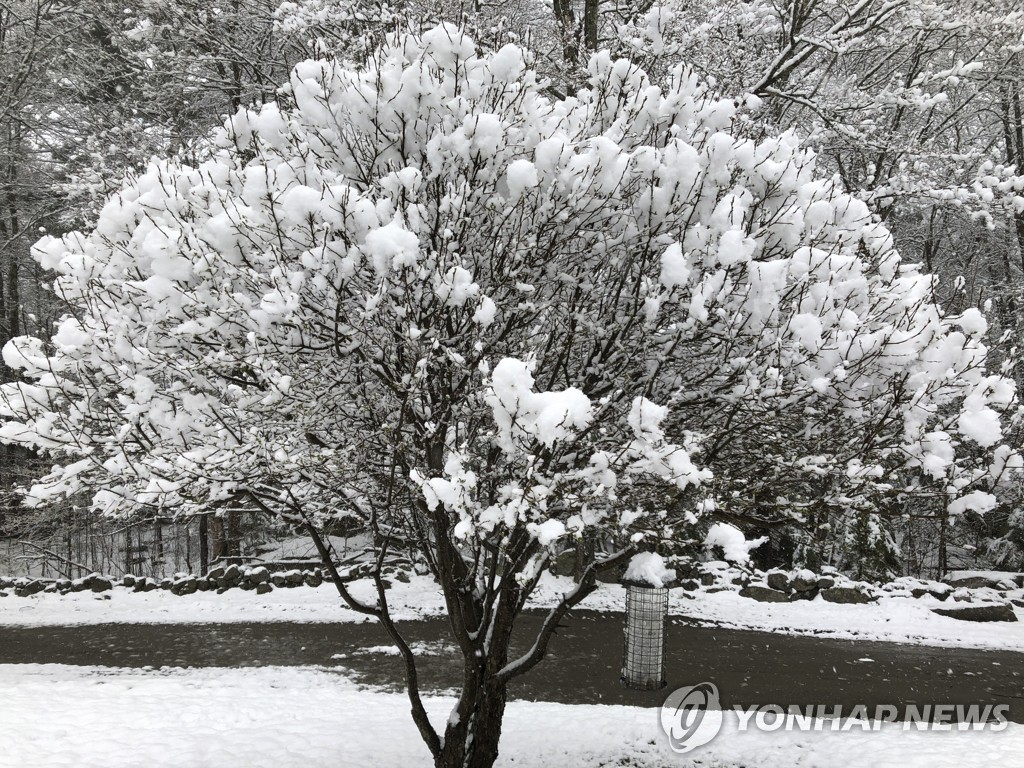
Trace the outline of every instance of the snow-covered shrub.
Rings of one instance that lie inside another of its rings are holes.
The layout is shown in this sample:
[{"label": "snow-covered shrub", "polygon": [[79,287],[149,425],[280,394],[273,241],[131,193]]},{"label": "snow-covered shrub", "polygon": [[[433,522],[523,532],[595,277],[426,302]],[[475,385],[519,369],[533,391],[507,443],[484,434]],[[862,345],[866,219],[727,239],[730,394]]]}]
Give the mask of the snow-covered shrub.
[{"label": "snow-covered shrub", "polygon": [[[590,61],[590,87],[560,102],[546,96],[523,51],[511,45],[482,56],[457,28],[443,25],[420,36],[395,37],[361,67],[320,59],[296,66],[287,91],[291,103],[234,114],[219,137],[217,154],[197,168],[158,160],[108,201],[93,232],[40,241],[35,253],[72,309],[49,343],[22,337],[4,348],[4,358],[25,380],[3,388],[3,438],[70,458],[31,489],[37,501],[91,487],[95,509],[118,515],[155,507],[189,513],[212,502],[254,505],[301,523],[349,514],[370,528],[380,564],[398,541],[418,548],[445,592],[455,640],[468,659],[465,687],[442,741],[419,704],[413,656],[389,617],[382,575],[376,604],[360,603],[338,582],[345,600],[382,620],[408,663],[414,719],[439,764],[488,766],[495,756],[507,682],[540,662],[557,621],[593,588],[596,566],[618,564],[651,541],[692,536],[700,516],[779,504],[840,503],[853,494],[910,492],[921,477],[935,484],[952,509],[990,508],[992,484],[1020,460],[1001,444],[1000,413],[1014,402],[1013,385],[984,369],[984,319],[976,312],[946,318],[930,300],[932,279],[901,263],[889,233],[833,181],[815,179],[813,158],[789,135],[756,142],[729,134],[738,110],[681,67],[660,87],[630,62],[599,53]],[[554,554],[594,531],[611,541],[545,623],[533,647],[517,661],[506,658],[514,620]],[[792,498],[765,497],[772,479]]]}]

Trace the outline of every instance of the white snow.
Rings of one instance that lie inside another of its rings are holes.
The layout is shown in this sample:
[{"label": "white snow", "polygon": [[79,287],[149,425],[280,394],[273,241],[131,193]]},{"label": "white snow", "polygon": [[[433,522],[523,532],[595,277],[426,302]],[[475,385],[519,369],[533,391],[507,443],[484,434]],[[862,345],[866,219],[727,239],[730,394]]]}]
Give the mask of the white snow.
[{"label": "white snow", "polygon": [[644,397],[636,397],[633,401],[626,421],[638,438],[653,442],[657,442],[665,438],[661,425],[668,414],[668,408],[657,404]]},{"label": "white snow", "polygon": [[479,293],[479,287],[473,280],[472,274],[463,267],[457,266],[448,270],[435,288],[435,293],[442,302],[454,307],[462,307],[468,300]]},{"label": "white snow", "polygon": [[666,288],[671,289],[677,286],[686,285],[691,274],[691,270],[683,253],[680,243],[674,243],[666,249],[661,258],[661,268],[660,281]]},{"label": "white snow", "polygon": [[529,531],[537,538],[539,545],[545,548],[566,533],[566,527],[564,523],[559,520],[549,519],[541,523],[537,524],[528,524]]},{"label": "white snow", "polygon": [[[0,670],[0,721],[3,725],[0,768],[337,768],[426,768],[432,763],[411,721],[406,696],[363,689],[336,672],[314,668],[259,668],[134,670],[52,665],[1,665]],[[1002,732],[918,732],[887,723],[880,731],[739,732],[737,715],[726,711],[722,732],[710,743],[682,759],[670,752],[659,726],[658,709],[621,706],[560,704],[516,701],[507,706],[498,768],[563,768],[567,766],[665,766],[698,763],[728,768],[733,766],[863,768],[880,766],[960,768],[1018,765],[1024,748],[1024,726],[1010,723]],[[450,697],[429,697],[424,703],[437,728],[446,722],[454,702]]]},{"label": "white snow", "polygon": [[716,546],[720,546],[727,561],[745,565],[749,560],[749,551],[758,547],[766,541],[766,537],[762,537],[752,541],[747,541],[742,532],[736,527],[726,523],[715,523],[710,528],[705,538],[705,546],[709,548]]},{"label": "white snow", "polygon": [[[856,605],[833,604],[820,599],[777,604],[757,602],[731,591],[688,593],[678,586],[670,591],[670,614],[704,625],[799,635],[911,643],[918,645],[1006,650],[1024,653],[1024,610],[1016,609],[1021,621],[1014,623],[973,623],[933,614],[930,609],[954,604],[931,597],[914,598],[899,594],[883,594],[876,604]],[[210,592],[179,596],[160,590],[142,594],[119,589],[104,593],[40,594],[25,598],[0,596],[0,626],[61,626],[106,623],[193,623],[292,622],[307,623],[362,622],[372,620],[343,606],[331,583],[315,588],[278,589],[263,596],[251,591],[231,590],[220,596]],[[410,584],[394,581],[388,597],[393,616],[400,621],[443,615],[445,608],[438,586],[428,577],[412,576]],[[625,606],[625,589],[619,584],[598,584],[598,589],[583,602],[582,609],[622,612]],[[527,607],[548,608],[575,586],[571,578],[545,575]],[[375,593],[369,580],[354,581],[350,589],[360,599],[371,600]]]},{"label": "white snow", "polygon": [[535,187],[539,184],[539,179],[535,165],[529,160],[521,158],[510,163],[506,172],[510,199],[514,201],[519,199],[527,189]]},{"label": "white snow", "polygon": [[676,577],[676,571],[668,568],[663,557],[655,552],[641,552],[632,557],[623,577],[625,581],[651,585],[660,588],[673,581]]},{"label": "white snow", "polygon": [[581,429],[589,425],[592,415],[592,403],[581,390],[572,387],[559,391],[533,392],[534,381],[529,364],[514,358],[504,358],[495,366],[491,376],[490,392],[484,398],[492,409],[495,421],[499,429],[499,445],[508,452],[516,449],[516,438],[524,434],[533,437],[548,447],[572,434],[575,429]]},{"label": "white snow", "polygon": [[494,322],[497,312],[497,308],[495,302],[487,296],[484,296],[480,299],[478,307],[472,318],[473,321],[485,328]]},{"label": "white snow", "polygon": [[377,274],[385,274],[391,269],[398,269],[415,265],[420,255],[420,246],[418,238],[397,222],[391,222],[369,232],[365,239],[365,247],[371,255]]}]

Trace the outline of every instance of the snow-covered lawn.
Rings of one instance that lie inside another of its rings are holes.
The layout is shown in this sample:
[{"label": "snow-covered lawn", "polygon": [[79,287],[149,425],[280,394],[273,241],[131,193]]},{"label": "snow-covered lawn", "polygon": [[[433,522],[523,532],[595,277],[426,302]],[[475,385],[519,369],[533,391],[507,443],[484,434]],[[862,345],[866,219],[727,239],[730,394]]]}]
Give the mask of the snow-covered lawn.
[{"label": "snow-covered lawn", "polygon": [[[427,768],[430,762],[409,717],[405,696],[361,689],[341,675],[314,668],[116,670],[107,668],[48,665],[0,665],[0,768],[377,768]],[[917,732],[889,724],[877,732],[737,732],[737,717],[730,713],[718,738],[685,757],[671,753],[659,728],[657,710],[632,707],[513,702],[507,712],[499,764],[505,768],[559,768],[708,766],[908,768],[919,766],[1016,766],[1024,753],[1024,726],[1011,724],[1002,732]],[[430,698],[427,705],[434,722],[444,722],[453,703],[449,698]]]},{"label": "snow-covered lawn", "polygon": [[[1024,652],[1024,623],[972,623],[936,615],[929,609],[950,604],[928,597],[918,599],[884,595],[877,604],[847,605],[824,602],[821,598],[790,603],[759,603],[730,591],[685,593],[677,588],[672,590],[671,610],[674,615],[729,628],[958,647],[999,649]],[[265,595],[234,589],[220,595],[210,592],[179,596],[160,590],[143,594],[117,589],[96,596],[90,592],[0,598],[0,625],[15,626],[71,625],[110,622],[141,623],[208,623],[288,621],[303,622],[363,621],[368,619],[343,607],[330,584],[315,588],[279,589]],[[390,597],[393,613],[402,620],[443,614],[444,606],[436,584],[428,578],[414,576],[409,584],[395,581]],[[625,593],[620,585],[603,585],[580,607],[601,610],[623,611]],[[552,606],[558,595],[572,587],[570,579],[548,576],[543,582],[532,604],[537,607]],[[355,594],[370,599],[369,582],[355,585]]]}]

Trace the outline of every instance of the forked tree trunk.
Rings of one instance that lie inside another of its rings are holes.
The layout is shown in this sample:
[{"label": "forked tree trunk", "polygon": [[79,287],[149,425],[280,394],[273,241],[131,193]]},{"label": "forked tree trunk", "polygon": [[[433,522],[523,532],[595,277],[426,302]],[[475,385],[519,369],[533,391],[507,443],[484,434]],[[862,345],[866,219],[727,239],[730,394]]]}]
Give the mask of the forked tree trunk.
[{"label": "forked tree trunk", "polygon": [[538,553],[539,543],[521,526],[510,539],[508,546],[516,570],[505,569],[501,579],[497,579],[497,566],[493,561],[489,591],[481,596],[466,589],[466,564],[449,539],[440,538],[430,553],[444,590],[451,631],[463,654],[464,664],[462,693],[441,734],[431,723],[421,698],[416,656],[398,628],[389,611],[385,582],[379,573],[373,574],[377,595],[376,603],[361,602],[350,593],[331,552],[317,528],[301,509],[297,509],[342,600],[354,611],[377,618],[398,647],[406,667],[407,688],[413,721],[434,759],[435,768],[492,768],[497,757],[509,681],[528,672],[544,659],[550,639],[568,613],[596,588],[596,573],[620,566],[636,551],[632,545],[588,565],[577,587],[564,595],[558,604],[548,612],[529,650],[510,663],[508,659],[514,625],[544,568],[534,571],[525,585],[520,578]]},{"label": "forked tree trunk", "polygon": [[468,701],[473,704],[467,711],[452,718],[446,726],[442,751],[435,761],[436,768],[492,768],[497,758],[502,721],[507,700],[507,685],[491,682],[475,687],[475,695],[468,697],[464,695],[461,701]]}]

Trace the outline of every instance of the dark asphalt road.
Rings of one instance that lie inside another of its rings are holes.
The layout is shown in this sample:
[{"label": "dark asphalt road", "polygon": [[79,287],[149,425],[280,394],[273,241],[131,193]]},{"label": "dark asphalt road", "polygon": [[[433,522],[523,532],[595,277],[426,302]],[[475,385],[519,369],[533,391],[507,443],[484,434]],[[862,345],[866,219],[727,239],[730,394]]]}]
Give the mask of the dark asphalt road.
[{"label": "dark asphalt road", "polygon": [[[792,636],[692,626],[675,620],[668,629],[668,690],[706,680],[718,685],[724,705],[901,704],[921,703],[1010,704],[1009,719],[1024,723],[1024,654]],[[53,663],[131,667],[194,666],[324,665],[341,669],[370,684],[399,688],[402,668],[398,657],[380,653],[361,653],[359,649],[390,644],[382,629],[373,623],[304,624],[264,623],[203,625],[95,625],[76,627],[0,628],[0,663]],[[576,610],[553,641],[547,661],[511,688],[513,698],[575,703],[659,705],[668,691],[639,692],[622,689],[618,682],[622,651],[622,615]],[[420,681],[426,691],[443,691],[456,686],[462,665],[455,650],[437,642],[445,637],[446,621],[439,619],[404,624],[408,640],[442,645],[440,654],[423,658]],[[526,648],[542,617],[540,613],[526,615],[518,648]]]}]

